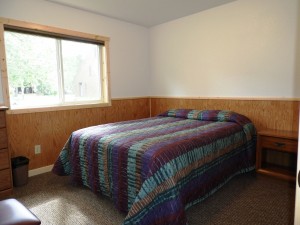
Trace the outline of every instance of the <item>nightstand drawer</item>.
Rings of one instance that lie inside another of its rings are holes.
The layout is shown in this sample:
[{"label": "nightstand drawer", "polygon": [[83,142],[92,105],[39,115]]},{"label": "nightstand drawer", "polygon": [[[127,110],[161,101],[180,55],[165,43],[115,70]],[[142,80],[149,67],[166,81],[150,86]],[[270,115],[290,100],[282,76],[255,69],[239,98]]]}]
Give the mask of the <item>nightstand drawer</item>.
[{"label": "nightstand drawer", "polygon": [[297,153],[297,146],[298,144],[296,140],[284,139],[285,138],[272,137],[268,137],[262,136],[261,139],[261,147],[264,148],[268,148],[277,150],[281,151]]},{"label": "nightstand drawer", "polygon": [[7,148],[8,144],[7,137],[6,128],[0,128],[0,149]]},{"label": "nightstand drawer", "polygon": [[11,188],[11,176],[10,171],[12,170],[8,169],[4,169],[6,170],[0,170],[0,178],[1,176],[0,183],[0,191],[3,190]]},{"label": "nightstand drawer", "polygon": [[0,150],[0,170],[9,168],[9,165],[10,161],[9,163],[8,150],[6,149],[2,149],[4,150]]}]

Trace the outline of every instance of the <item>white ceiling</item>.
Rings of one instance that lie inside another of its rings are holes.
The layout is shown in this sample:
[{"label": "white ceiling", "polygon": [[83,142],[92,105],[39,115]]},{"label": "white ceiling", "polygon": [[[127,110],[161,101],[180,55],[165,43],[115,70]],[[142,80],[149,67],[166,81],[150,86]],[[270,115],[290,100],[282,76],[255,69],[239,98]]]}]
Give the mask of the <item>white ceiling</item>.
[{"label": "white ceiling", "polygon": [[136,24],[147,27],[153,26],[196,13],[214,7],[231,2],[236,0],[46,0],[56,3],[91,12],[105,16]]}]

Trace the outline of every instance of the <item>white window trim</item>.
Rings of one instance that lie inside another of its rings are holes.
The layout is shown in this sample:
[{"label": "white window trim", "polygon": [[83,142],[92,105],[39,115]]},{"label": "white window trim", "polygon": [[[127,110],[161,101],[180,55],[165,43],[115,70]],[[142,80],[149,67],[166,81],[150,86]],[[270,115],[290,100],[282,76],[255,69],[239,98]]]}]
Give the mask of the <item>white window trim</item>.
[{"label": "white window trim", "polygon": [[72,105],[55,105],[38,107],[22,109],[9,109],[6,113],[13,114],[24,113],[39,112],[52,111],[72,109],[89,108],[98,107],[104,107],[111,106],[110,81],[110,75],[109,52],[109,43],[110,39],[108,37],[90,34],[53,27],[36,24],[27,22],[4,18],[0,17],[0,63],[2,86],[4,105],[10,108],[9,90],[7,69],[5,51],[4,34],[4,30],[5,26],[11,26],[26,29],[34,30],[40,32],[44,32],[64,35],[76,38],[80,40],[87,40],[103,42],[104,43],[102,63],[101,61],[103,73],[102,80],[103,84],[103,91],[102,96],[103,94],[104,103],[95,102],[85,103],[72,103]]}]

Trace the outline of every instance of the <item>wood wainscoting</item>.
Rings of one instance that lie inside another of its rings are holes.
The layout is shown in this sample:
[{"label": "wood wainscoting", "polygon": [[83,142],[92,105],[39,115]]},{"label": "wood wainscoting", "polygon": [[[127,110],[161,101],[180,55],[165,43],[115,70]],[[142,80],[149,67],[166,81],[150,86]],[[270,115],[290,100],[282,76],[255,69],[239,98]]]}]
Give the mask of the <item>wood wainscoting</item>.
[{"label": "wood wainscoting", "polygon": [[[93,108],[43,112],[16,114],[7,114],[7,131],[9,143],[9,147],[12,157],[24,155],[30,159],[29,168],[30,170],[47,166],[53,164],[72,131],[89,126],[127,120],[145,118],[157,115],[169,109],[176,108],[205,109],[219,109],[236,111],[249,117],[254,123],[258,130],[267,129],[275,129],[293,131],[298,131],[298,126],[299,116],[298,112],[299,108],[299,100],[272,100],[224,99],[198,99],[178,98],[156,97],[143,97],[132,99],[116,99],[112,100],[112,106],[108,107]],[[41,154],[34,154],[34,145],[41,145]]]},{"label": "wood wainscoting", "polygon": [[[70,135],[72,131],[82,128],[90,126],[120,121],[145,118],[150,116],[149,97],[144,98],[126,99],[112,100],[112,106],[106,107],[79,109],[43,112],[16,114],[7,114],[7,131],[9,142],[9,147],[12,157],[21,156],[27,156],[30,160],[29,169],[34,169],[47,166],[53,164],[57,158],[62,148]],[[35,154],[34,149],[34,145],[41,145],[41,154]]]},{"label": "wood wainscoting", "polygon": [[292,131],[298,131],[299,117],[299,100],[285,100],[280,99],[276,100],[260,99],[255,100],[251,99],[207,99],[195,99],[181,98],[151,97],[151,116],[156,115],[170,109],[179,108],[196,109],[200,110],[207,109],[215,109],[230,110],[245,115],[252,120],[258,130],[267,129],[274,129]]}]

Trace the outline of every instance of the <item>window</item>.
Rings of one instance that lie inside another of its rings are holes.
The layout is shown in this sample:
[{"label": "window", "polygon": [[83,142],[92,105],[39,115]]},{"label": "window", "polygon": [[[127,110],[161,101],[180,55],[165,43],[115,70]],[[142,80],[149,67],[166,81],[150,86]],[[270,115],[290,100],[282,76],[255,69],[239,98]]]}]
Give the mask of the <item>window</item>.
[{"label": "window", "polygon": [[11,110],[40,108],[78,106],[85,106],[108,104],[109,102],[106,49],[105,41],[79,37],[64,33],[54,33],[42,30],[36,30],[21,27],[9,26],[4,26],[4,36],[6,63],[8,82],[8,96]]}]

